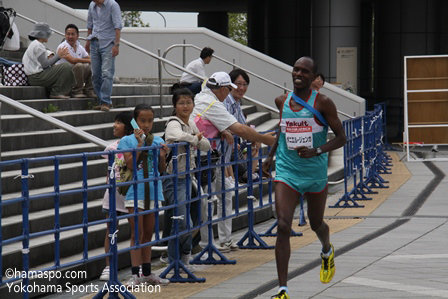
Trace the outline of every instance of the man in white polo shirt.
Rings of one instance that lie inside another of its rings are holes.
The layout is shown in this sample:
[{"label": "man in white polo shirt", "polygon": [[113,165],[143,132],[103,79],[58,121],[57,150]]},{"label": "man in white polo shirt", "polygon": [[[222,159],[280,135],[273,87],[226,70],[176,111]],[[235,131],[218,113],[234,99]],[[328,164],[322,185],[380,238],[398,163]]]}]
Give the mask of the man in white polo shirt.
[{"label": "man in white polo shirt", "polygon": [[97,98],[93,90],[91,71],[90,59],[89,55],[79,41],[79,31],[77,26],[73,24],[68,24],[65,29],[65,41],[58,46],[58,50],[65,47],[69,50],[70,55],[65,58],[60,59],[56,64],[67,62],[71,63],[76,80],[76,85],[72,88],[71,97],[78,98],[83,98],[87,97],[92,98]]},{"label": "man in white polo shirt", "polygon": [[[200,58],[194,60],[189,63],[185,68],[190,71],[203,77],[206,77],[204,66],[212,61],[212,57],[214,50],[209,47],[204,47],[200,54]],[[194,95],[198,94],[201,90],[202,80],[188,73],[184,72],[181,77],[180,82],[180,86],[187,88],[192,91]]]},{"label": "man in white polo shirt", "polygon": [[[271,146],[275,143],[275,138],[272,133],[260,134],[252,128],[239,123],[235,117],[228,112],[223,102],[232,90],[238,87],[231,82],[230,76],[225,72],[215,72],[208,80],[205,87],[200,93],[195,96],[195,106],[190,118],[194,120],[198,114],[202,114],[201,118],[211,122],[221,134],[224,139],[233,141],[232,133],[252,142],[260,142]],[[232,227],[232,219],[227,219],[222,221],[218,222],[219,246],[216,247],[222,252],[228,252],[232,250],[238,250],[238,246],[234,242],[231,237]],[[232,215],[232,192],[225,192],[225,213],[226,217]],[[218,169],[214,184],[215,192],[222,191],[222,177],[221,170]],[[201,246],[205,247],[208,242],[208,235],[204,229],[201,229]],[[222,217],[223,213],[222,208],[222,195],[218,194],[218,217]],[[205,136],[209,138],[214,138],[218,136]]]}]

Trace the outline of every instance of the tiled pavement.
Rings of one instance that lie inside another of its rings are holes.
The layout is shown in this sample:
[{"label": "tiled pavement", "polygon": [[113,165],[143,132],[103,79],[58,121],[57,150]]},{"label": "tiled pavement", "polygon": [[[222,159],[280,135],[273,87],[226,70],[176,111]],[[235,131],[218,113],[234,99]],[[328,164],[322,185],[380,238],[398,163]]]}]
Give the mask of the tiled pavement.
[{"label": "tiled pavement", "polygon": [[[289,280],[288,287],[292,298],[448,298],[448,176],[448,162],[415,162],[405,164],[413,176],[364,221],[338,233],[333,234],[331,238],[336,247],[336,275],[330,284],[321,284],[319,280],[319,266]],[[188,298],[269,298],[276,293],[278,286],[268,289],[270,282],[276,282],[276,266],[274,260],[259,267],[192,296]],[[320,242],[316,242],[292,252],[289,272],[299,273],[301,267],[317,258],[320,250]],[[400,218],[405,210],[412,204],[420,208],[409,217]],[[441,171],[436,176],[429,166],[430,163]],[[361,239],[376,232],[380,233],[365,242]],[[381,235],[381,230],[389,225],[392,228]],[[355,240],[360,242],[359,246],[349,249]],[[340,248],[346,249],[343,254],[337,254]]]}]

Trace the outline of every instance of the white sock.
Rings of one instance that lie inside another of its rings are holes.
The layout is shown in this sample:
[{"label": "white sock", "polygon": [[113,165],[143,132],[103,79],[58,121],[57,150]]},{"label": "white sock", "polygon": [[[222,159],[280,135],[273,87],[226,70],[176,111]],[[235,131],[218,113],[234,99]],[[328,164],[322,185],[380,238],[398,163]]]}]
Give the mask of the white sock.
[{"label": "white sock", "polygon": [[322,250],[322,253],[323,257],[328,258],[332,253],[332,248],[330,245],[330,250],[326,253],[325,254]]},{"label": "white sock", "polygon": [[287,286],[281,286],[278,291],[279,294],[282,290],[286,290],[285,291],[289,296],[289,291]]}]

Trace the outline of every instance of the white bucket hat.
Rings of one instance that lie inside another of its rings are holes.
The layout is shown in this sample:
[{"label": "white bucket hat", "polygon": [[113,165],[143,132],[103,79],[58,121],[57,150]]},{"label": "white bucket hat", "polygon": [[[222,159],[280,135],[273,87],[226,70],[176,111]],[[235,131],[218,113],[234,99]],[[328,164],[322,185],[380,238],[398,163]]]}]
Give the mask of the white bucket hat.
[{"label": "white bucket hat", "polygon": [[53,33],[48,24],[43,22],[40,22],[35,24],[33,29],[28,35],[37,39],[38,38],[49,38],[51,35]]}]

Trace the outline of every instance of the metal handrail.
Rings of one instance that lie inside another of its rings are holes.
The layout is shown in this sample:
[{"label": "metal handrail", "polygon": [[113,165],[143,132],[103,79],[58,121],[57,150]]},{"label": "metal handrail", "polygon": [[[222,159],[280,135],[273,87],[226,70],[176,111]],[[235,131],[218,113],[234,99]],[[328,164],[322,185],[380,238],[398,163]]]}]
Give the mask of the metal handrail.
[{"label": "metal handrail", "polygon": [[[292,91],[285,87],[278,84],[257,74],[252,72],[237,65],[233,63],[214,54],[213,53],[213,58],[217,59],[236,68],[238,68],[244,70],[245,72],[266,82],[282,89],[286,91]],[[187,47],[191,47],[201,51],[202,49],[192,44],[174,44],[166,49],[163,55],[163,58],[165,58],[169,51],[177,47],[184,47],[184,49]],[[171,75],[176,77],[180,77],[181,75],[174,74],[167,70],[167,68],[163,64],[165,71]],[[185,65],[185,60],[184,63]]]},{"label": "metal handrail", "polygon": [[[217,59],[236,68],[242,69],[247,73],[278,88],[282,89],[286,92],[292,92],[292,90],[286,87],[276,83],[259,75],[237,65],[214,54],[213,53],[213,58]],[[194,48],[201,51],[202,49],[192,44],[187,44],[176,44],[172,45],[165,50],[163,56],[165,58],[169,51],[177,47],[183,47],[183,64],[185,64],[185,48],[190,47]],[[255,103],[264,107],[274,112],[279,113],[278,110],[248,97],[244,96],[245,99]],[[175,77],[179,77],[182,75],[175,74],[171,72],[166,68],[165,64],[163,64],[165,71],[169,74]],[[345,116],[349,118],[356,118],[344,112],[337,110],[338,113]]]},{"label": "metal handrail", "polygon": [[0,94],[0,101],[3,103],[13,107],[14,108],[28,114],[45,121],[68,132],[75,134],[88,141],[100,146],[106,147],[110,144],[104,140],[84,131],[55,118],[28,106],[14,100],[10,98]]}]

